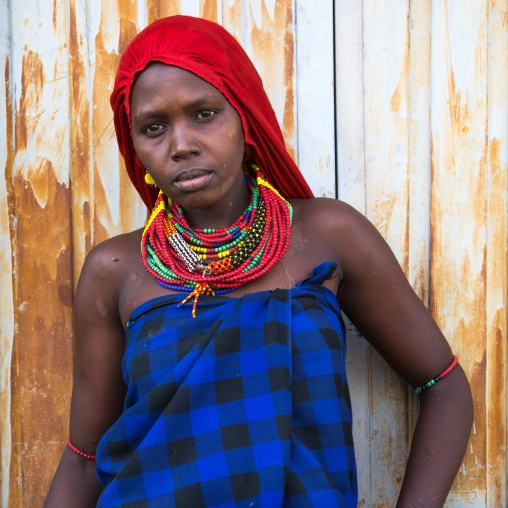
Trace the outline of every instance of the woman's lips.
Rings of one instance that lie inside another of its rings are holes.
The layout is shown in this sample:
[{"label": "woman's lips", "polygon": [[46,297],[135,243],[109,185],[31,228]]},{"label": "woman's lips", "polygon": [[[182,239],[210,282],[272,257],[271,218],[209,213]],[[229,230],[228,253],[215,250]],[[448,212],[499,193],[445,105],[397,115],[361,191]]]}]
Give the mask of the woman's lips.
[{"label": "woman's lips", "polygon": [[178,176],[174,183],[176,187],[185,192],[193,192],[201,189],[206,186],[212,174],[211,172],[203,170],[190,170],[185,172]]}]

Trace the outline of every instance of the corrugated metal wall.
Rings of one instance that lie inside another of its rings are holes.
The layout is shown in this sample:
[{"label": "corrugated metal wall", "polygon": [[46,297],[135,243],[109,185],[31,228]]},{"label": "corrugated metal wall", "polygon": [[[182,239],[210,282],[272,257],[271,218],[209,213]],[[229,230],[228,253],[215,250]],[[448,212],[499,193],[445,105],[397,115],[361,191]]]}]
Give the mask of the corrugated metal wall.
[{"label": "corrugated metal wall", "polygon": [[[72,335],[71,312],[75,284],[86,253],[104,238],[141,226],[146,213],[124,174],[116,146],[109,99],[118,59],[130,38],[149,22],[161,16],[179,13],[197,15],[220,22],[240,40],[262,75],[290,148],[316,194],[341,198],[367,214],[390,243],[411,282],[451,342],[472,383],[476,412],[470,447],[446,506],[506,506],[506,388],[508,152],[508,4],[507,0],[315,0],[53,0],[5,0],[0,2],[0,163],[6,178],[0,180],[0,423],[2,506],[40,506],[65,443],[72,372]],[[416,398],[354,331],[350,336],[348,370],[353,392],[361,506],[392,506],[396,497],[416,413]]]}]

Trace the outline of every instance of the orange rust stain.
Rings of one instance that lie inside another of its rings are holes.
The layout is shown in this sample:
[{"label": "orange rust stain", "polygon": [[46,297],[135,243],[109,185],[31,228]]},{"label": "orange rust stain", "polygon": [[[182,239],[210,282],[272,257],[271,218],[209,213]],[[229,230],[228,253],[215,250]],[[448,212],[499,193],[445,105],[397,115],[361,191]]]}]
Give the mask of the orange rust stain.
[{"label": "orange rust stain", "polygon": [[[14,334],[11,355],[11,382],[19,371],[19,356],[16,345],[19,336],[18,321],[18,269],[16,253],[17,249],[17,242],[15,193],[13,175],[13,170],[15,157],[14,140],[14,128],[12,118],[12,97],[10,93],[10,69],[9,56],[5,61],[6,119],[7,156],[4,171],[7,193],[7,202],[9,217],[9,226],[12,270],[12,286],[14,309]],[[11,428],[10,443],[11,458],[9,469],[1,471],[2,477],[8,478],[9,486],[9,506],[22,506],[22,467],[20,451],[21,431],[20,400],[11,383],[11,396],[10,407],[7,414],[10,419]]]},{"label": "orange rust stain", "polygon": [[218,14],[217,9],[217,4],[216,0],[201,0],[200,5],[200,17],[207,19],[211,21],[217,22],[218,19],[217,14]]},{"label": "orange rust stain", "polygon": [[453,70],[450,68],[448,81],[449,97],[449,101],[448,99],[451,136],[458,140],[461,134],[468,134],[470,130],[471,114],[471,109],[467,100],[462,100],[461,93],[457,91]]},{"label": "orange rust stain", "polygon": [[501,167],[501,147],[502,149],[501,143],[499,139],[494,138],[490,141],[489,148],[489,161],[490,165],[494,172],[499,171]]},{"label": "orange rust stain", "polygon": [[96,66],[94,76],[92,100],[92,136],[93,160],[93,174],[92,178],[93,184],[93,223],[91,227],[94,245],[106,239],[114,234],[112,230],[109,235],[106,229],[98,227],[97,215],[101,216],[105,222],[109,222],[110,213],[104,189],[101,182],[101,176],[107,177],[108,162],[106,157],[108,150],[112,153],[117,153],[117,148],[113,122],[113,116],[109,101],[120,57],[114,52],[109,54],[103,42],[103,32],[101,26],[95,40],[96,60]]},{"label": "orange rust stain", "polygon": [[[23,484],[22,439],[21,393],[19,388],[16,385],[16,380],[19,379],[20,373],[19,329],[15,326],[12,350],[11,377],[11,408],[10,412],[11,424],[11,460],[8,473],[9,477],[9,504],[12,506],[24,506],[23,499]],[[19,316],[17,307],[15,304],[15,323],[19,323]]]},{"label": "orange rust stain", "polygon": [[87,93],[87,67],[84,59],[87,52],[86,42],[80,29],[76,15],[75,0],[71,0],[69,8],[69,57],[70,103],[70,131],[69,135],[70,151],[70,178],[72,194],[71,206],[72,210],[73,256],[73,287],[76,286],[80,270],[86,254],[90,249],[93,235],[90,214],[81,213],[83,204],[92,201],[91,162],[89,153],[91,141],[90,124],[90,105]]},{"label": "orange rust stain", "polygon": [[[93,246],[92,242],[91,225],[91,220],[90,205],[89,201],[84,201],[82,205],[82,211],[83,221],[87,226],[84,238],[85,251],[85,255],[89,253]],[[77,270],[81,271],[82,263],[78,265],[74,262],[74,274]],[[76,284],[73,286],[76,287]]]},{"label": "orange rust stain", "polygon": [[241,44],[241,37],[243,29],[242,22],[242,2],[239,0],[234,0],[236,1],[226,3],[228,4],[226,5],[223,4],[223,26],[235,37],[237,41]]},{"label": "orange rust stain", "polygon": [[27,146],[27,141],[29,133],[33,130],[37,120],[37,113],[42,93],[44,82],[44,74],[43,65],[39,56],[36,52],[30,50],[23,55],[22,60],[21,91],[19,109],[16,113],[16,118],[15,129],[16,151],[26,150]]},{"label": "orange rust stain", "polygon": [[428,283],[426,267],[421,264],[416,268],[417,272],[415,276],[414,275],[413,289],[420,299],[425,303],[427,296],[427,283]]},{"label": "orange rust stain", "polygon": [[[406,198],[406,208],[404,228],[402,230],[404,235],[403,242],[403,247],[401,257],[399,260],[401,266],[407,278],[409,275],[409,265],[410,261],[409,254],[410,230],[410,193],[409,189],[410,185],[409,178],[406,178],[405,183],[404,194]],[[409,175],[409,158],[406,167]]]},{"label": "orange rust stain", "polygon": [[488,373],[489,383],[487,419],[489,423],[487,433],[488,446],[489,488],[489,498],[493,500],[500,500],[505,499],[506,492],[504,491],[506,456],[506,370],[504,366],[506,357],[506,335],[507,315],[503,309],[499,309],[494,317],[493,321],[489,328],[491,339],[488,353],[489,357]]},{"label": "orange rust stain", "polygon": [[[392,95],[389,106],[391,113],[390,120],[396,130],[399,143],[403,143],[408,151],[408,155],[403,174],[407,178],[403,178],[395,190],[392,186],[389,202],[383,204],[381,213],[384,217],[389,209],[392,216],[391,210],[405,213],[398,219],[399,225],[396,239],[392,233],[388,239],[396,247],[399,262],[407,277],[409,273],[410,211],[410,154],[410,141],[409,137],[410,129],[410,84],[411,42],[409,8],[406,20],[406,42],[397,85]],[[393,222],[389,221],[386,224],[386,232],[392,226]],[[380,210],[376,208],[374,213],[378,214]]]},{"label": "orange rust stain", "polygon": [[318,197],[322,197],[335,198],[335,192],[328,189],[323,186],[321,186],[316,196]]},{"label": "orange rust stain", "polygon": [[[282,126],[283,137],[287,140],[293,139],[295,134],[295,117],[294,112],[295,104],[294,87],[293,83],[295,71],[294,64],[295,57],[294,50],[294,39],[292,29],[292,4],[286,5],[286,20],[284,32],[284,82],[286,93],[284,108],[284,114]],[[295,160],[295,147],[287,141],[286,142],[286,147],[291,157]]]},{"label": "orange rust stain", "polygon": [[152,0],[149,2],[147,2],[147,11],[148,23],[152,23],[154,21],[163,17],[162,13],[164,9],[164,3],[168,3],[163,0]]},{"label": "orange rust stain", "polygon": [[121,15],[120,22],[120,27],[119,52],[120,56],[124,53],[132,39],[137,35],[138,31],[137,23],[132,19],[122,16]]},{"label": "orange rust stain", "polygon": [[[47,171],[48,202],[52,205],[44,208],[40,207],[29,183],[19,173],[15,179],[16,207],[18,214],[17,232],[18,299],[19,313],[17,318],[18,332],[15,338],[16,367],[13,371],[12,379],[14,414],[19,420],[13,432],[13,443],[19,464],[13,463],[14,468],[21,468],[22,490],[22,503],[18,506],[41,506],[62,451],[68,423],[68,411],[70,399],[70,375],[72,367],[72,318],[70,306],[62,304],[61,298],[68,300],[72,279],[70,216],[70,190],[64,185],[57,182],[53,167],[48,164]],[[61,438],[62,445],[53,444]],[[54,264],[57,272],[52,274]]]},{"label": "orange rust stain", "polygon": [[[88,201],[93,205],[91,230],[93,234],[92,244],[94,245],[112,236],[140,226],[142,221],[136,214],[140,208],[140,200],[125,173],[123,161],[118,151],[113,121],[113,116],[109,101],[119,60],[119,56],[116,52],[108,53],[103,42],[103,32],[101,26],[95,40],[96,60],[96,67],[94,75],[92,113],[93,111],[92,126],[93,172],[93,200]],[[119,51],[124,50],[127,45],[137,32],[137,26],[132,20],[137,17],[135,6],[126,7],[122,6],[120,13],[120,32]],[[113,183],[118,186],[119,197],[119,210],[110,209],[110,203],[105,186],[110,185],[112,176],[108,173],[108,169],[114,166],[119,160],[120,172],[118,182]],[[119,216],[119,223],[113,222],[113,215]]]},{"label": "orange rust stain", "polygon": [[407,111],[409,106],[409,83],[410,61],[411,49],[410,18],[409,20],[410,12],[408,8],[406,24],[406,44],[403,61],[398,83],[390,102],[390,111],[399,113]]},{"label": "orange rust stain", "polygon": [[137,34],[139,32],[137,24],[137,8],[135,2],[122,2],[119,4],[120,24],[120,31],[118,51],[119,55],[122,55],[131,41]]},{"label": "orange rust stain", "polygon": [[35,157],[27,162],[28,166],[26,170],[26,179],[30,184],[39,203],[46,204],[48,200],[47,173],[49,168],[53,168],[50,161],[44,158]]},{"label": "orange rust stain", "polygon": [[[395,506],[400,485],[402,481],[405,463],[408,455],[409,429],[407,424],[408,404],[408,388],[386,364],[377,352],[370,352],[371,360],[369,364],[370,386],[370,402],[371,434],[369,443],[372,475],[371,482],[376,497],[372,505],[380,508],[388,506]],[[388,482],[385,475],[389,475],[392,480]]]},{"label": "orange rust stain", "polygon": [[52,22],[54,31],[58,30],[57,29],[58,18],[57,16],[58,12],[57,5],[57,0],[54,0],[53,3],[53,17]]},{"label": "orange rust stain", "polygon": [[167,3],[167,10],[165,15],[168,16],[177,15],[175,14],[180,14],[182,9],[181,4],[182,0],[168,0]]},{"label": "orange rust stain", "polygon": [[181,13],[181,6],[179,0],[150,0],[147,4],[148,18],[148,22],[150,23],[158,19],[168,16],[179,14]]},{"label": "orange rust stain", "polygon": [[506,501],[505,481],[506,447],[506,357],[507,353],[506,346],[508,323],[508,315],[506,311],[508,299],[508,288],[506,284],[508,277],[508,261],[505,255],[507,238],[507,232],[505,210],[505,192],[508,175],[501,165],[502,141],[494,137],[489,144],[489,228],[487,285],[490,297],[487,301],[488,321],[488,382],[489,390],[487,394],[488,402],[488,448],[487,463],[490,471],[489,480],[488,502],[493,506],[495,502]]},{"label": "orange rust stain", "polygon": [[[280,0],[275,4],[274,19],[272,20],[266,6],[265,2],[261,2],[261,23],[258,28],[251,6],[250,18],[252,27],[250,36],[253,50],[253,60],[262,76],[265,88],[272,101],[274,107],[277,111],[283,105],[283,113],[281,129],[290,155],[294,158],[295,154],[295,147],[291,144],[295,134],[294,99],[293,81],[294,77],[294,43],[292,29],[292,2],[288,0]],[[273,72],[273,69],[281,69],[282,72]]]},{"label": "orange rust stain", "polygon": [[487,466],[488,426],[488,419],[486,403],[487,354],[485,349],[479,358],[475,355],[478,360],[468,358],[469,345],[475,340],[483,344],[482,339],[478,339],[471,334],[470,327],[462,318],[456,328],[456,335],[462,339],[461,344],[456,344],[454,348],[466,373],[471,386],[474,406],[474,429],[471,434],[463,462],[463,467],[467,474],[462,475],[462,468],[455,480],[453,490],[461,492],[478,490],[480,492],[486,491],[487,477],[486,464]]}]

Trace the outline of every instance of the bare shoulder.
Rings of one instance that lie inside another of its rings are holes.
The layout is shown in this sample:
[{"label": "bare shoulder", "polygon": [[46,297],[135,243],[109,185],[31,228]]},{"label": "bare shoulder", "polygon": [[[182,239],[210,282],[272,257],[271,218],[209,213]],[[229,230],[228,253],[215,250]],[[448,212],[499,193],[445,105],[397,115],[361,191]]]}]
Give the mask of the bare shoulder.
[{"label": "bare shoulder", "polygon": [[370,223],[361,213],[348,204],[342,201],[330,198],[312,198],[314,199],[291,200],[294,212],[294,223],[299,224],[314,231],[328,235],[331,231],[345,233],[352,229],[359,227],[364,227]]},{"label": "bare shoulder", "polygon": [[140,245],[142,230],[135,230],[137,231],[116,236],[109,239],[99,244],[93,248],[87,256],[84,264],[80,278],[88,278],[98,283],[118,283],[125,271],[130,269],[133,264],[139,264],[140,256]]},{"label": "bare shoulder", "polygon": [[379,236],[376,229],[362,214],[346,203],[338,200],[327,198],[315,198],[306,200],[295,200],[291,201],[294,210],[293,225],[292,229],[295,234],[295,240],[303,235],[314,248],[322,251],[329,259],[333,259],[343,266],[347,261],[348,256],[354,256],[360,252],[363,243]]},{"label": "bare shoulder", "polygon": [[139,270],[142,265],[140,251],[141,229],[133,232],[114,237],[99,244],[91,250],[86,259],[82,269],[77,288],[75,304],[75,317],[78,324],[83,320],[92,320],[96,323],[106,321],[110,323],[119,317],[119,302],[129,273]]},{"label": "bare shoulder", "polygon": [[344,202],[337,199],[321,197],[318,198],[289,200],[296,214],[302,213],[309,217],[319,218],[320,217],[332,220],[347,220],[350,214],[358,214],[353,207]]}]

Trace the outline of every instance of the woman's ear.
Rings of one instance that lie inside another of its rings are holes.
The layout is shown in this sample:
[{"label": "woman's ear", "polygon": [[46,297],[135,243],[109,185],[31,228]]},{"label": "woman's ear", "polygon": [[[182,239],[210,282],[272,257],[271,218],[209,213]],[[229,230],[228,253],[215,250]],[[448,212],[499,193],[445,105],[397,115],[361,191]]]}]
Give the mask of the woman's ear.
[{"label": "woman's ear", "polygon": [[254,159],[254,147],[251,145],[246,143],[245,146],[244,156],[244,160],[249,161],[255,160]]}]

